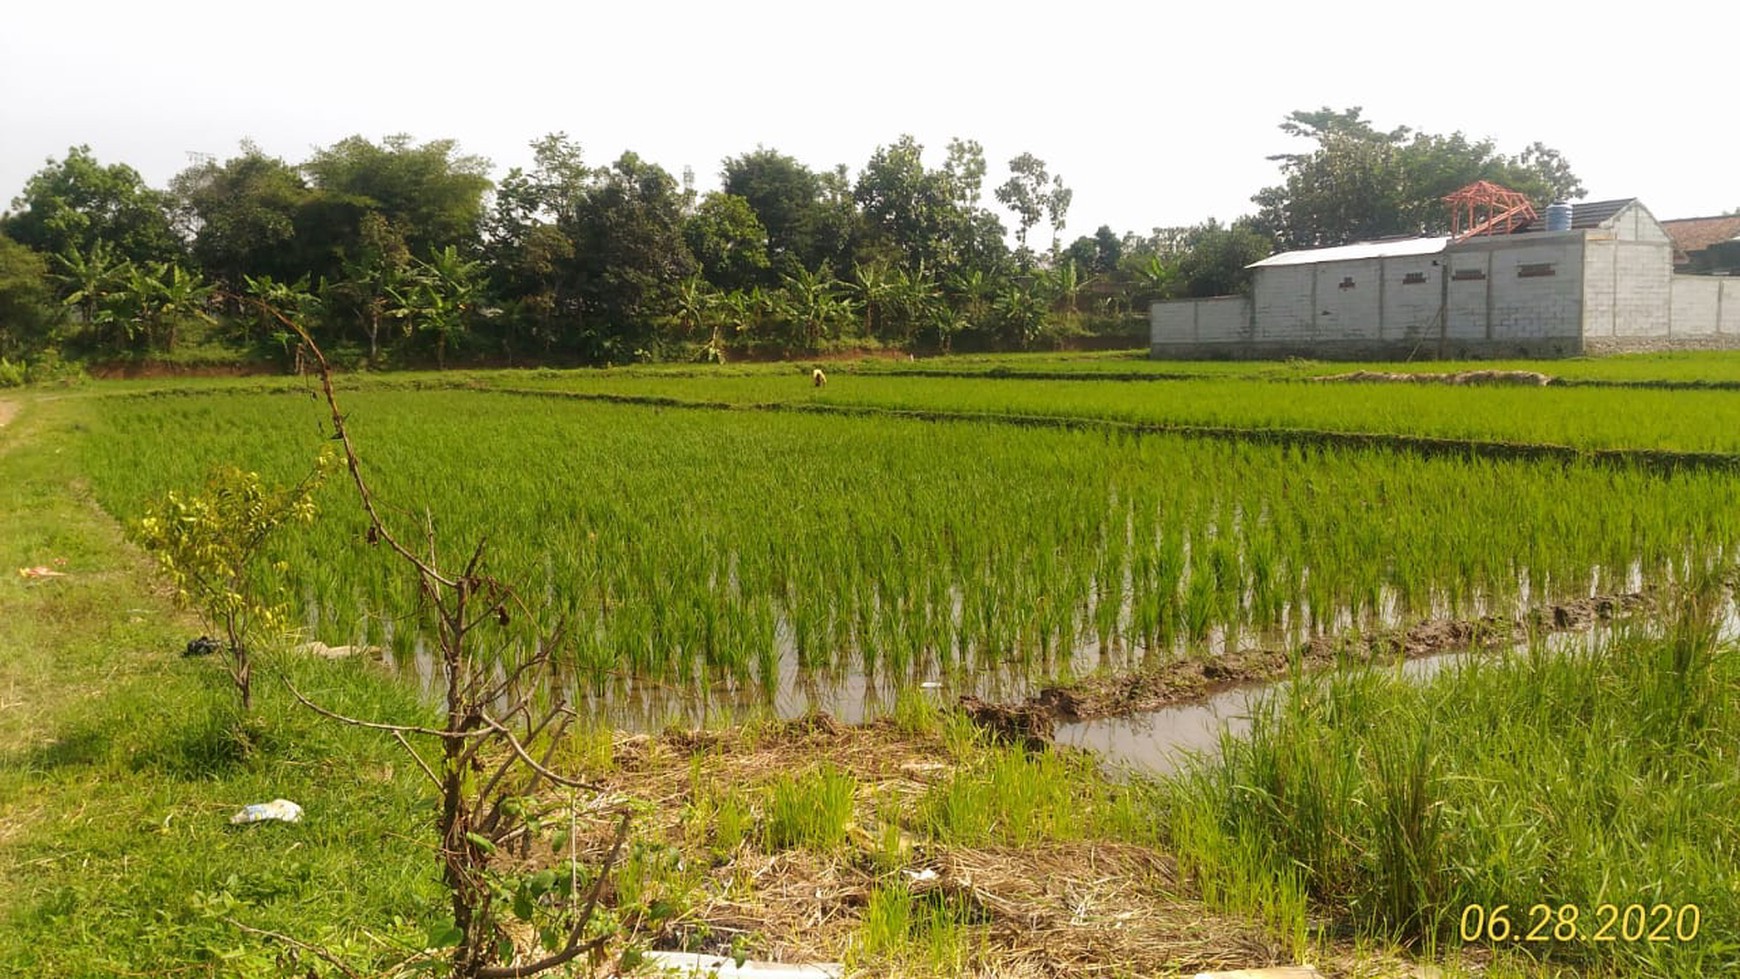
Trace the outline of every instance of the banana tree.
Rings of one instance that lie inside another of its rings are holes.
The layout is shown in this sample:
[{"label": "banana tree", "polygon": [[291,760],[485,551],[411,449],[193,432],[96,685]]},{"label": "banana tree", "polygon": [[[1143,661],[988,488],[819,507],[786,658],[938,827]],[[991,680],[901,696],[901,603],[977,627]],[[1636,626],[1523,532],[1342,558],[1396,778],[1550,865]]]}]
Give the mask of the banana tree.
[{"label": "banana tree", "polygon": [[[281,283],[268,274],[257,277],[243,276],[244,292],[267,308],[289,312],[296,316],[300,322],[312,322],[320,317],[324,303],[310,286],[309,276],[305,274],[293,283]],[[277,319],[261,313],[260,322],[272,337],[288,348],[294,336],[284,330]]]},{"label": "banana tree", "polygon": [[77,308],[84,323],[92,328],[98,324],[100,313],[112,295],[119,291],[126,280],[132,263],[113,254],[106,240],[97,239],[87,252],[81,252],[76,245],[69,245],[66,252],[52,256],[60,270],[52,276],[68,291],[62,300],[64,305]]},{"label": "banana tree", "polygon": [[854,280],[851,287],[856,294],[863,309],[863,332],[866,337],[877,336],[877,320],[884,318],[884,307],[893,294],[893,280],[884,264],[876,263],[869,265],[854,264]]},{"label": "banana tree", "polygon": [[992,301],[992,310],[1009,341],[1023,350],[1028,348],[1037,336],[1044,323],[1046,311],[1046,303],[1033,288],[1011,282],[1004,285]]},{"label": "banana tree", "polygon": [[1064,312],[1072,316],[1077,315],[1079,297],[1083,288],[1094,280],[1092,275],[1083,276],[1074,259],[1066,259],[1061,264],[1045,273],[1044,278],[1049,289],[1055,296],[1063,308]]},{"label": "banana tree", "polygon": [[189,272],[174,262],[159,266],[157,281],[155,325],[165,327],[166,349],[173,352],[176,342],[178,324],[184,319],[195,319],[214,325],[216,320],[208,313],[208,307],[215,288],[196,272]]},{"label": "banana tree", "polygon": [[716,314],[720,304],[720,297],[699,274],[695,274],[679,283],[674,299],[676,307],[675,317],[680,331],[686,336],[695,337],[706,331],[711,331],[703,349],[705,359],[721,363],[726,359],[721,321]]},{"label": "banana tree", "polygon": [[798,333],[797,338],[806,349],[814,350],[824,336],[831,334],[839,322],[853,314],[850,305],[839,297],[835,288],[838,282],[825,271],[813,272],[800,267],[795,274],[784,276],[785,287],[784,294],[786,309]]},{"label": "banana tree", "polygon": [[885,337],[903,346],[911,342],[914,335],[921,326],[932,320],[934,311],[943,304],[942,292],[932,276],[921,262],[916,269],[909,271],[902,269],[896,271],[890,280],[888,306],[889,314],[886,318],[885,330],[889,335]]},{"label": "banana tree", "polygon": [[415,261],[405,282],[387,289],[387,294],[396,305],[389,313],[402,321],[405,335],[424,334],[433,336],[438,369],[445,368],[445,351],[452,339],[466,333],[481,296],[482,263],[462,258],[454,246],[432,252],[429,262]]}]

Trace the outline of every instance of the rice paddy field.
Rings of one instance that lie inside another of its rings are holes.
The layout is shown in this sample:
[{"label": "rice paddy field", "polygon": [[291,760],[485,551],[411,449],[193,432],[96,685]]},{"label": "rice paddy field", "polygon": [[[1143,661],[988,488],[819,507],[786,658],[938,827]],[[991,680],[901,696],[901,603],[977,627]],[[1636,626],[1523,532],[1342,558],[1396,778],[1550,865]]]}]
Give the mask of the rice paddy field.
[{"label": "rice paddy field", "polygon": [[[1192,975],[1198,969],[1313,961],[1328,975],[1394,975],[1428,962],[1452,975],[1694,976],[1740,972],[1740,681],[1732,590],[1740,527],[1740,389],[1740,358],[1709,355],[1503,365],[1591,383],[1506,387],[1310,381],[1323,365],[1159,364],[1104,355],[834,365],[822,389],[794,365],[345,378],[338,395],[366,473],[406,539],[430,526],[450,560],[487,537],[489,565],[535,610],[498,630],[504,668],[560,625],[555,694],[582,704],[589,724],[563,756],[576,770],[646,798],[650,815],[617,910],[653,948],[704,947],[724,927],[757,956],[843,962],[851,974]],[[22,397],[29,439],[0,428],[0,450],[29,461],[124,537],[164,493],[197,488],[214,465],[237,465],[283,484],[303,477],[331,434],[325,406],[305,379],[116,383]],[[316,523],[275,540],[257,584],[288,602],[304,639],[379,647],[387,669],[282,665],[305,686],[415,715],[434,683],[430,621],[385,548],[369,547],[351,487],[335,479],[319,491]],[[1255,702],[1247,730],[1173,773],[1130,771],[1070,749],[1001,743],[956,708],[957,701],[1114,716],[1265,678],[1289,680]],[[0,869],[22,883],[0,914],[6,963],[78,973],[97,959],[39,951],[98,896],[61,877],[76,846],[20,800],[47,774],[35,755],[0,765]],[[428,889],[365,882],[346,922],[309,910],[324,864],[280,891],[225,887],[165,834],[139,857],[261,929],[314,931],[384,962],[362,933],[423,926]],[[147,972],[179,960],[216,975],[260,957],[260,942],[205,916],[181,940],[113,960]],[[1394,668],[1426,626],[1484,651],[1420,679]],[[1107,917],[1066,913],[1049,932],[1047,880],[1102,880]],[[1596,628],[1568,647],[1550,634],[1584,624],[1570,609],[1600,609]],[[120,783],[156,769],[125,752],[107,759]],[[352,751],[378,767],[381,752],[337,739],[319,768]],[[814,919],[786,902],[806,887],[832,909]],[[35,564],[63,538],[45,531],[17,561]],[[1085,931],[1081,921],[1129,921],[1130,935]],[[984,888],[929,890],[976,869]],[[106,901],[144,900],[136,884],[112,884]],[[390,812],[416,794],[389,774]],[[138,803],[119,803],[134,821],[160,818]],[[46,714],[32,737],[63,740]],[[341,833],[317,851],[360,845]]]}]

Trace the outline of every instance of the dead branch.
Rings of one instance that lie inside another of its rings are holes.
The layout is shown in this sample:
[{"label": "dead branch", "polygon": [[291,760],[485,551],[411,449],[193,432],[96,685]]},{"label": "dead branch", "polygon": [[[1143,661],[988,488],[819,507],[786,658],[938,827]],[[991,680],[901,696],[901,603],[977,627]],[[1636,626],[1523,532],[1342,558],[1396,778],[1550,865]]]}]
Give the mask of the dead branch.
[{"label": "dead branch", "polygon": [[325,949],[278,932],[253,927],[242,923],[232,918],[225,917],[226,922],[244,932],[275,940],[295,948],[315,955],[352,979],[364,979],[362,974]]},{"label": "dead branch", "polygon": [[445,739],[459,740],[484,737],[491,732],[483,728],[466,731],[448,731],[409,725],[402,725],[368,721],[340,714],[323,707],[303,695],[286,677],[284,683],[296,699],[305,706],[323,716],[349,725],[399,734],[415,734]]},{"label": "dead branch", "polygon": [[621,814],[613,843],[590,890],[586,903],[570,930],[564,949],[545,958],[522,966],[487,967],[475,973],[479,979],[523,979],[558,967],[580,955],[600,947],[609,936],[601,936],[585,943],[580,940],[595,911],[604,883],[615,863],[626,840],[632,815],[626,811]]}]

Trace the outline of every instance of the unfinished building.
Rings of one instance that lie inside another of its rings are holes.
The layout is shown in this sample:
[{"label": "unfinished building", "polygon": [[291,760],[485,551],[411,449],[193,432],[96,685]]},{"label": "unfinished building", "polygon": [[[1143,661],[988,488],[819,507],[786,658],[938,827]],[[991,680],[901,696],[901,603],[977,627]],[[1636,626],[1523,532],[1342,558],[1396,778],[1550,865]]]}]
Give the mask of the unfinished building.
[{"label": "unfinished building", "polygon": [[1254,280],[1250,295],[1154,303],[1150,310],[1152,356],[1159,359],[1260,358],[1370,359],[1544,357],[1635,351],[1740,347],[1740,277],[1675,274],[1675,241],[1638,199],[1554,205],[1541,216],[1520,196],[1488,184],[1477,184],[1451,195],[1452,234],[1446,237],[1397,239],[1282,253],[1253,264]]}]

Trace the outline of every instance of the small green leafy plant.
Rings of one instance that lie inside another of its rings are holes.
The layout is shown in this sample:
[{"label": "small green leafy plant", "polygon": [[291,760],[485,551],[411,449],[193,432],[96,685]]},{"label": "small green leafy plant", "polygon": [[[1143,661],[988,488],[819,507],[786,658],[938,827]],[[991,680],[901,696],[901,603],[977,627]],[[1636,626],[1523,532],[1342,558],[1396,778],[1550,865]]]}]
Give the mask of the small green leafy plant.
[{"label": "small green leafy plant", "polygon": [[293,486],[271,486],[258,473],[229,466],[212,471],[199,493],[185,494],[172,491],[152,506],[138,524],[138,537],[175,583],[178,601],[196,610],[211,628],[223,632],[223,650],[244,711],[251,710],[251,649],[289,632],[286,605],[273,601],[258,575],[266,543],[279,528],[289,523],[312,523],[315,513],[314,495],[330,467],[332,458],[323,452],[309,476]]}]

